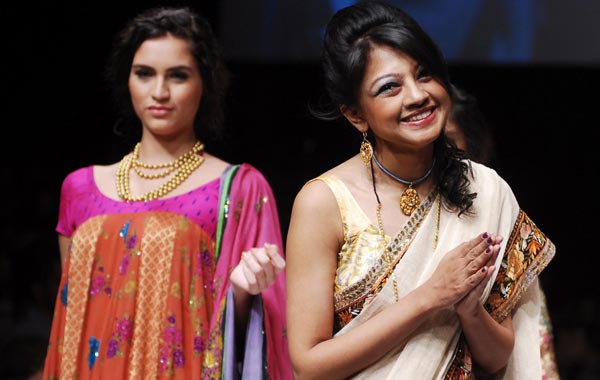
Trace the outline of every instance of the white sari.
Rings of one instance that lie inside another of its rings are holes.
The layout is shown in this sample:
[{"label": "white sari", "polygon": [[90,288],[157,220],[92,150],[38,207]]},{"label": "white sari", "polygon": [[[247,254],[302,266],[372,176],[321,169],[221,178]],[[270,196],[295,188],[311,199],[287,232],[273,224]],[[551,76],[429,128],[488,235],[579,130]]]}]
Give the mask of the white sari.
[{"label": "white sari", "polygon": [[[436,248],[432,249],[437,222],[437,195],[433,194],[425,200],[405,227],[390,243],[392,250],[399,260],[394,270],[399,298],[404,296],[426,281],[431,275],[444,255],[459,244],[484,231],[501,234],[504,238],[492,279],[488,284],[481,299],[488,310],[496,320],[501,321],[508,315],[512,315],[515,338],[515,346],[507,367],[493,378],[509,380],[542,378],[542,365],[540,357],[540,316],[542,296],[537,277],[553,257],[555,252],[554,244],[546,238],[520,208],[509,186],[495,171],[482,165],[473,162],[472,191],[478,193],[474,203],[474,216],[458,216],[441,208],[439,223],[439,240]],[[372,365],[356,374],[352,379],[474,379],[467,346],[462,344],[460,323],[452,308],[438,312],[405,340]],[[363,308],[353,312],[336,335],[343,334],[366,321],[393,303],[395,298],[391,280],[378,289],[374,289],[369,301],[365,303]]]}]

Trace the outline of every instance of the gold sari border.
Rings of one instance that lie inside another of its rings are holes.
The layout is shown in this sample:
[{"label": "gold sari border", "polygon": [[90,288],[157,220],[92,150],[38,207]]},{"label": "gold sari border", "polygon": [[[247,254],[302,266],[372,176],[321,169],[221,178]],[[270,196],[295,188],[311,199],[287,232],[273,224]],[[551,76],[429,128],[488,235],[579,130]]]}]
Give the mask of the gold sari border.
[{"label": "gold sari border", "polygon": [[378,259],[377,265],[373,266],[367,274],[362,280],[335,294],[335,312],[344,323],[342,326],[348,323],[361,312],[367,299],[369,299],[376,293],[381,290],[410,245],[417,233],[423,221],[427,216],[437,196],[438,192],[434,190],[429,195],[413,213],[405,225],[385,248],[391,251],[393,263],[391,267],[387,264],[384,255],[385,249]]}]

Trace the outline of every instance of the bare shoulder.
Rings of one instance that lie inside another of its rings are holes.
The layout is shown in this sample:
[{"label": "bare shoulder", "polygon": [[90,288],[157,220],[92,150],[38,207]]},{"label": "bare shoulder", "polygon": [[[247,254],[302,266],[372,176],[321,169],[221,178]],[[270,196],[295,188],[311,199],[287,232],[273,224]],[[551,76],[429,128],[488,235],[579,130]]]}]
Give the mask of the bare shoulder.
[{"label": "bare shoulder", "polygon": [[332,190],[325,180],[324,177],[335,177],[345,182],[343,178],[347,161],[326,171],[318,176],[311,179],[305,183],[296,196],[294,204],[309,209],[321,210],[325,207],[337,206],[336,200]]},{"label": "bare shoulder", "polygon": [[333,190],[324,178],[327,177],[339,177],[342,173],[339,166],[329,170],[314,178],[306,182],[297,194],[293,202],[291,224],[302,223],[306,223],[311,229],[314,228],[322,232],[329,230],[333,226],[341,225],[341,215],[336,197]]},{"label": "bare shoulder", "polygon": [[344,183],[347,188],[353,188],[356,184],[357,175],[365,171],[364,166],[363,167],[356,161],[356,156],[328,170],[317,177],[312,179],[306,183],[297,195],[295,203],[306,202],[313,204],[318,208],[330,205],[338,206],[332,191],[324,180],[318,179],[321,177],[334,177]]},{"label": "bare shoulder", "polygon": [[294,202],[294,208],[300,207],[304,209],[313,210],[321,210],[325,207],[329,207],[331,205],[335,205],[335,198],[331,190],[325,181],[316,178],[307,182],[300,190],[296,196]]},{"label": "bare shoulder", "polygon": [[331,170],[306,182],[297,194],[293,204],[287,238],[287,247],[288,257],[295,258],[304,258],[301,267],[306,268],[308,264],[305,260],[311,260],[308,258],[331,259],[329,269],[334,271],[336,255],[344,241],[343,224],[341,213],[336,197],[330,185],[321,177],[335,175],[336,170]]}]

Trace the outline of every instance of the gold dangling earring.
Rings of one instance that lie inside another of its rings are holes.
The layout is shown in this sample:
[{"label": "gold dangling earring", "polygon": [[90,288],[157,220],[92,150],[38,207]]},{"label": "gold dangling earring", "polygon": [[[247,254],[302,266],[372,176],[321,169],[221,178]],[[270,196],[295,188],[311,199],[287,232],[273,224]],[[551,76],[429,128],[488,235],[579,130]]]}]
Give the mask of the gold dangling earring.
[{"label": "gold dangling earring", "polygon": [[373,148],[371,144],[367,138],[367,131],[362,131],[363,137],[360,148],[360,156],[365,165],[369,165],[373,156]]}]

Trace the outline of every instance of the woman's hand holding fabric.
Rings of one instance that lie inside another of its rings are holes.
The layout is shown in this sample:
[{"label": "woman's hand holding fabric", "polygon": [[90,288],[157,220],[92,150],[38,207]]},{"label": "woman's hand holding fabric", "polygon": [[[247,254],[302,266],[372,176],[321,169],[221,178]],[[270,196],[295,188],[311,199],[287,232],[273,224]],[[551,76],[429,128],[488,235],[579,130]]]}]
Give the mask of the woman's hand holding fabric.
[{"label": "woman's hand holding fabric", "polygon": [[[236,339],[241,342],[243,341],[247,325],[249,312],[251,305],[252,296],[259,294],[270,285],[274,282],[278,273],[285,268],[285,260],[279,255],[277,245],[266,243],[261,247],[255,247],[242,253],[240,261],[233,270],[230,276],[235,306]],[[237,347],[241,350],[243,346]]]},{"label": "woman's hand holding fabric", "polygon": [[242,257],[239,263],[234,269],[231,274],[230,279],[234,287],[243,290],[249,294],[254,295],[258,294],[268,287],[272,283],[275,281],[276,275],[285,268],[285,261],[279,253],[276,245],[265,243],[263,247],[256,247],[242,253]]}]

